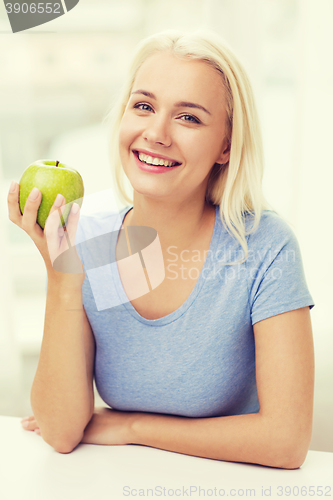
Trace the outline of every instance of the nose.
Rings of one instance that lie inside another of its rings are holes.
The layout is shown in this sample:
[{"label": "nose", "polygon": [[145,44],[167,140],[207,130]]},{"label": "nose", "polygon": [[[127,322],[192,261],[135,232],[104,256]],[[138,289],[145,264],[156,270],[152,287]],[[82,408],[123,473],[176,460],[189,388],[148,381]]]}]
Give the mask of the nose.
[{"label": "nose", "polygon": [[172,142],[170,129],[170,125],[167,117],[155,115],[151,117],[143,134],[144,139],[149,143],[154,144],[159,144],[169,148]]}]

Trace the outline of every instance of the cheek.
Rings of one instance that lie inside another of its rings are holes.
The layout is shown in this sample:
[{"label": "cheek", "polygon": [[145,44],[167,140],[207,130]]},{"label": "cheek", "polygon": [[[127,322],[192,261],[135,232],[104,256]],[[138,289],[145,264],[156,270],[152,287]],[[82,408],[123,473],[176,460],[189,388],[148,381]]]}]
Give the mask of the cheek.
[{"label": "cheek", "polygon": [[131,144],[142,132],[142,123],[130,112],[125,112],[121,121],[119,131],[119,138],[120,146],[128,148]]},{"label": "cheek", "polygon": [[119,144],[120,148],[128,148],[130,142],[131,136],[131,132],[127,118],[124,116],[121,122],[119,132]]},{"label": "cheek", "polygon": [[190,144],[187,145],[188,158],[189,158],[195,163],[199,165],[201,170],[208,171],[215,163],[215,162],[219,148],[218,145],[220,141],[220,136],[217,134],[207,133],[193,138]]},{"label": "cheek", "polygon": [[216,127],[215,130],[208,134],[204,141],[201,144],[201,150],[199,154],[202,161],[204,161],[208,168],[213,167],[216,162],[220,157],[223,145],[223,136],[221,132],[223,132],[222,127]]},{"label": "cheek", "polygon": [[125,121],[123,119],[122,121],[119,130],[119,154],[121,163],[124,170],[125,172],[129,153],[129,148],[131,143],[129,131]]}]

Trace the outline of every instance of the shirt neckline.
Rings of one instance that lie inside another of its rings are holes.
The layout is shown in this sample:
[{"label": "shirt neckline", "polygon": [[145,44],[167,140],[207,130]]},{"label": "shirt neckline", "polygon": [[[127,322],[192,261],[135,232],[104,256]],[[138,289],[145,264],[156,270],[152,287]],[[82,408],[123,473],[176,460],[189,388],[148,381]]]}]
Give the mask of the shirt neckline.
[{"label": "shirt neckline", "polygon": [[[192,291],[183,304],[177,309],[171,313],[160,318],[151,320],[143,317],[136,310],[128,299],[122,284],[117,266],[115,266],[115,273],[113,273],[114,284],[120,297],[124,299],[127,298],[127,301],[124,300],[121,305],[124,309],[138,321],[144,324],[152,326],[163,326],[176,320],[186,312],[193,303],[198,295],[203,285],[205,278],[204,278],[206,270],[212,262],[218,242],[217,234],[218,230],[219,210],[219,206],[215,205],[215,219],[213,232],[208,253],[198,279]],[[126,215],[133,208],[133,204],[130,208],[125,208],[122,214],[120,212],[120,226],[116,229],[120,230]]]}]

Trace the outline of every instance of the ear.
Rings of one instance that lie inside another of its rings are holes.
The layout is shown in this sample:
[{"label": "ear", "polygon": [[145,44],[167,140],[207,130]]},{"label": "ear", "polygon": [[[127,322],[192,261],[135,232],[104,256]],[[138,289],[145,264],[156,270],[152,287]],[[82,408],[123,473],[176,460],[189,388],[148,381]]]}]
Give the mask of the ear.
[{"label": "ear", "polygon": [[226,138],[223,144],[222,150],[220,154],[220,155],[216,161],[216,163],[223,164],[227,163],[229,161],[230,157],[230,153],[231,145],[230,141]]}]

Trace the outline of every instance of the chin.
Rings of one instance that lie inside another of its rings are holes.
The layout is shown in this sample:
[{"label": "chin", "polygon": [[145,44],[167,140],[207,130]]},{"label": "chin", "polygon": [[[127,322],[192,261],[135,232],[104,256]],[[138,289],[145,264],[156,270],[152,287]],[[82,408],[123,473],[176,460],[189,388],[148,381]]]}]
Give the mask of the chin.
[{"label": "chin", "polygon": [[165,192],[165,189],[161,183],[158,179],[150,178],[152,179],[142,178],[138,178],[138,176],[132,175],[126,175],[134,191],[139,194],[153,198],[158,198],[169,194]]},{"label": "chin", "polygon": [[133,186],[133,189],[135,193],[141,196],[143,196],[147,198],[158,200],[162,200],[165,195],[164,193],[157,193],[159,192],[155,189],[141,189],[138,187]]}]

